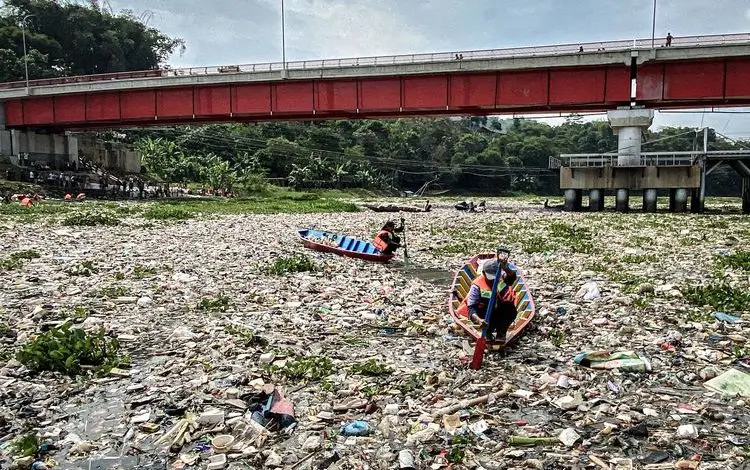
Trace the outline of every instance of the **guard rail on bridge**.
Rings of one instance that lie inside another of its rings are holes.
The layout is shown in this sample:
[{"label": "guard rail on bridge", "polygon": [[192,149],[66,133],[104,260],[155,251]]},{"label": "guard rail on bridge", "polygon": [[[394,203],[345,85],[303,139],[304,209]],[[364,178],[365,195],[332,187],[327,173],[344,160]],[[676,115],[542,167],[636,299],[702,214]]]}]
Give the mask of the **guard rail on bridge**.
[{"label": "guard rail on bridge", "polygon": [[558,157],[550,156],[548,165],[550,169],[558,169],[563,166],[573,168],[620,167],[672,166],[691,166],[697,164],[701,159],[714,160],[727,160],[750,159],[750,150],[729,150],[725,151],[686,151],[664,152],[641,152],[638,163],[629,163],[625,165],[618,165],[618,154],[562,154]]},{"label": "guard rail on bridge", "polygon": [[[125,79],[131,79],[194,75],[209,75],[233,73],[249,73],[288,70],[340,68],[364,66],[397,65],[473,60],[514,58],[544,56],[579,53],[582,47],[584,54],[591,54],[638,49],[648,49],[663,46],[661,37],[655,44],[649,39],[642,39],[596,42],[481,50],[365,57],[265,63],[138,71],[31,80],[29,86],[43,86]],[[693,47],[740,44],[750,43],[750,32],[737,34],[674,37],[671,47]],[[0,89],[21,88],[26,86],[25,81],[0,83]]]}]

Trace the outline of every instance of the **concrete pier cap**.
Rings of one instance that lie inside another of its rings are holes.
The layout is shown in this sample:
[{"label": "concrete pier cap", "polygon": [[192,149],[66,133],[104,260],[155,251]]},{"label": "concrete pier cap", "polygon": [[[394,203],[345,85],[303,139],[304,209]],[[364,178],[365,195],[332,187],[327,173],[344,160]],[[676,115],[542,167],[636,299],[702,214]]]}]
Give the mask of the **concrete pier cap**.
[{"label": "concrete pier cap", "polygon": [[642,131],[650,127],[653,122],[654,116],[654,110],[641,108],[622,108],[608,111],[607,115],[614,134],[618,136],[618,166],[634,166],[639,165],[640,161],[641,147],[641,135]]}]

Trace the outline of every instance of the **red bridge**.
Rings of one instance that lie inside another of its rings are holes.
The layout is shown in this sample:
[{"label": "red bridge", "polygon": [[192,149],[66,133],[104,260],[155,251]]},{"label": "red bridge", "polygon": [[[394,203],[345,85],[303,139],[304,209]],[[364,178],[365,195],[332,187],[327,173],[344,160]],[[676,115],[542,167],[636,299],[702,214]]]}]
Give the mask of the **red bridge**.
[{"label": "red bridge", "polygon": [[56,130],[188,123],[290,119],[359,118],[390,116],[529,113],[548,112],[605,111],[635,102],[648,108],[657,109],[750,105],[750,34],[674,38],[671,47],[653,46],[651,39],[481,51],[377,57],[133,72],[30,81],[0,84],[0,100],[4,101],[6,127]]}]

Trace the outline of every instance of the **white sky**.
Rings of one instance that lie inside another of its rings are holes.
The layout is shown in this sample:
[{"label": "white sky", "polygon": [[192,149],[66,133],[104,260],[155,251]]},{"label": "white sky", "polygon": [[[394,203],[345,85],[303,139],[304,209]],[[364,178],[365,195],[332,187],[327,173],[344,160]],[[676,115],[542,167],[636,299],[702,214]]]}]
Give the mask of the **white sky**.
[{"label": "white sky", "polygon": [[[429,52],[455,51],[615,40],[651,37],[654,0],[534,0],[523,2],[507,0],[284,0],[286,25],[286,57],[288,61],[297,60]],[[281,61],[281,0],[108,0],[115,10],[130,9],[137,15],[145,14],[150,24],[170,35],[185,38],[188,51],[181,57],[173,57],[170,64],[181,67]],[[677,36],[750,32],[750,0],[657,0],[656,36],[662,39],[668,31]],[[699,112],[691,114],[657,114],[654,125],[709,126],[728,136],[750,138],[750,114],[715,114]],[[563,120],[546,120],[549,124]]]}]

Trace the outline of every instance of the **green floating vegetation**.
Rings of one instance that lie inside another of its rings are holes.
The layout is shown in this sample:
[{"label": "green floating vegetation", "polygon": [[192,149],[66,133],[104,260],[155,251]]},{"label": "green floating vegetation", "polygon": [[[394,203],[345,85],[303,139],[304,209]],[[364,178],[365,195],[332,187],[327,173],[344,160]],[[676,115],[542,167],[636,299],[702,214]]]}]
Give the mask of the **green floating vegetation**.
[{"label": "green floating vegetation", "polygon": [[40,258],[40,254],[33,250],[26,250],[10,254],[6,259],[0,261],[0,269],[7,270],[7,271],[19,269],[23,266],[23,261],[27,260],[26,261],[37,258]]},{"label": "green floating vegetation", "polygon": [[366,376],[376,377],[379,376],[389,375],[394,371],[385,365],[381,364],[374,358],[373,358],[365,362],[356,364],[349,367],[350,372]]},{"label": "green floating vegetation", "polygon": [[720,283],[715,282],[706,285],[690,286],[684,287],[682,291],[687,301],[692,304],[698,306],[709,306],[715,310],[726,311],[746,311],[750,310],[750,288],[746,287],[742,288],[734,287],[724,281]]},{"label": "green floating vegetation", "polygon": [[718,256],[717,259],[720,265],[729,268],[750,272],[750,252],[745,251],[743,252],[739,252],[729,255]]},{"label": "green floating vegetation", "polygon": [[143,213],[143,218],[154,220],[187,220],[192,218],[196,215],[192,211],[178,207],[167,205],[158,204],[150,207]]},{"label": "green floating vegetation", "polygon": [[278,374],[290,380],[298,380],[317,381],[329,376],[333,373],[333,364],[331,359],[326,356],[310,356],[308,357],[298,357],[287,360],[283,367],[272,365],[266,366],[266,371],[272,374]]},{"label": "green floating vegetation", "polygon": [[287,257],[280,257],[275,259],[272,264],[265,269],[267,274],[276,275],[281,275],[299,272],[313,272],[317,270],[317,265],[312,258],[305,254],[296,253]]},{"label": "green floating vegetation", "polygon": [[71,214],[64,218],[61,225],[68,226],[86,226],[90,227],[97,226],[115,226],[120,225],[121,221],[116,214],[110,211],[100,210],[89,210],[89,211]]},{"label": "green floating vegetation", "polygon": [[24,345],[17,355],[17,360],[34,372],[53,371],[73,377],[86,374],[91,369],[98,375],[107,374],[112,368],[128,364],[129,360],[125,357],[118,355],[120,345],[116,338],[107,337],[103,329],[96,333],[89,333],[77,328],[71,328],[70,324],[65,324],[59,327],[52,328]]},{"label": "green floating vegetation", "polygon": [[357,212],[361,209],[354,203],[345,201],[337,197],[328,197],[314,193],[277,190],[266,194],[242,198],[210,198],[172,199],[153,203],[143,214],[145,218],[161,220],[183,220],[195,217],[199,214],[215,214],[219,215],[240,214],[310,213],[321,212]]},{"label": "green floating vegetation", "polygon": [[219,294],[214,297],[205,297],[201,299],[197,306],[198,310],[209,312],[225,312],[229,310],[232,306],[231,299],[227,296],[223,294]]}]

